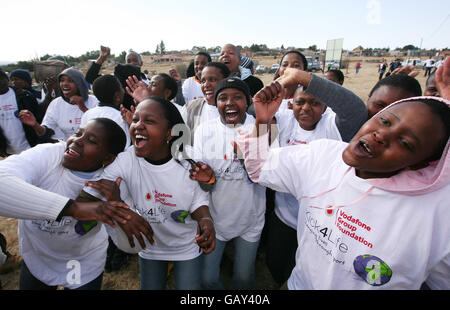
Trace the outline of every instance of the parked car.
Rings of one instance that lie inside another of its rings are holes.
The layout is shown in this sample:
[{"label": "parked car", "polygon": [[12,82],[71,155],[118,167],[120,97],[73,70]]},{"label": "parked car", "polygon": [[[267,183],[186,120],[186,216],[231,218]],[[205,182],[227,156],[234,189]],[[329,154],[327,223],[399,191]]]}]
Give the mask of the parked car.
[{"label": "parked car", "polygon": [[274,73],[279,69],[280,65],[278,64],[273,64],[270,70],[269,69],[269,73]]},{"label": "parked car", "polygon": [[255,74],[263,74],[268,72],[268,68],[267,67],[263,65],[260,65],[256,67]]},{"label": "parked car", "polygon": [[406,61],[402,62],[402,66],[413,66],[413,65],[417,68],[423,68],[425,64],[423,61],[417,58],[418,59],[407,59]]},{"label": "parked car", "polygon": [[308,67],[307,70],[308,71],[312,72],[321,71],[321,66],[319,61],[315,59],[309,58],[307,58]]}]

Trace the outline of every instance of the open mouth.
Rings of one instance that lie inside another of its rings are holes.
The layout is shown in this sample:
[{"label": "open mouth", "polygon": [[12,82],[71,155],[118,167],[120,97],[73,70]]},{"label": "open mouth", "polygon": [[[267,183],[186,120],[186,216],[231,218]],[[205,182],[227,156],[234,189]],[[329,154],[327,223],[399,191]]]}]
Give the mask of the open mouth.
[{"label": "open mouth", "polygon": [[137,134],[136,136],[135,134],[135,147],[137,148],[141,148],[147,143],[148,139],[147,137]]},{"label": "open mouth", "polygon": [[359,156],[368,157],[374,157],[374,153],[369,144],[366,142],[362,140],[360,140],[356,146],[357,153]]},{"label": "open mouth", "polygon": [[62,93],[66,96],[71,94],[72,90],[73,89],[69,88],[66,87],[61,89]]},{"label": "open mouth", "polygon": [[224,113],[225,123],[230,124],[237,124],[239,121],[239,114],[240,114],[238,110],[231,109],[224,111]]},{"label": "open mouth", "polygon": [[81,156],[79,152],[75,151],[74,149],[69,147],[69,148],[66,149],[65,153],[68,157],[73,158],[77,158]]},{"label": "open mouth", "polygon": [[210,98],[214,96],[214,90],[205,90],[205,97]]}]

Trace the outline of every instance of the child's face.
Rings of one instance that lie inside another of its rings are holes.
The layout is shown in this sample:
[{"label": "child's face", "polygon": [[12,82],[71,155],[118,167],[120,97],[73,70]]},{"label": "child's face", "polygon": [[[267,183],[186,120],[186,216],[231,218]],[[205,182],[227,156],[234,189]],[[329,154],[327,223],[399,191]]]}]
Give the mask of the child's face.
[{"label": "child's face", "polygon": [[201,88],[206,100],[207,100],[210,105],[214,105],[214,94],[215,88],[220,81],[224,78],[221,72],[218,68],[214,67],[206,67],[202,70],[201,79]]},{"label": "child's face", "polygon": [[140,103],[135,110],[130,127],[130,134],[135,150],[136,156],[146,158],[152,160],[161,160],[167,158],[169,154],[169,146],[168,142],[171,138],[170,132],[172,131],[168,127],[168,122],[160,105],[157,101],[149,100]]},{"label": "child's face", "polygon": [[317,124],[320,120],[323,114],[326,109],[326,106],[310,94],[305,93],[301,90],[297,90],[294,97],[293,106],[293,111],[294,115],[298,122],[301,128],[309,131],[314,130]]},{"label": "child's face", "polygon": [[60,83],[59,83],[61,91],[65,98],[69,99],[73,96],[78,95],[78,90],[77,86],[73,80],[68,76],[64,75],[62,75],[60,79]]},{"label": "child's face", "polygon": [[140,67],[141,65],[137,56],[133,54],[129,54],[127,57],[126,62],[128,64],[130,64]]},{"label": "child's face", "polygon": [[164,79],[161,75],[156,75],[152,77],[150,82],[147,88],[150,96],[158,96],[162,98],[167,99],[170,95],[170,90],[166,89],[165,86]]},{"label": "child's face", "polygon": [[106,144],[106,133],[104,128],[100,123],[93,121],[88,122],[84,127],[80,127],[75,134],[68,138],[62,164],[65,168],[76,171],[82,171],[87,172],[94,171],[100,168],[105,164],[109,164],[115,156],[108,152],[108,147]]},{"label": "child's face", "polygon": [[411,94],[405,90],[401,88],[384,85],[378,88],[372,95],[369,99],[367,103],[368,113],[368,118],[373,117],[377,113],[389,105],[397,101],[411,97]]},{"label": "child's face", "polygon": [[413,168],[426,163],[436,152],[440,142],[445,136],[444,126],[437,116],[433,114],[428,106],[414,101],[393,106],[367,121],[349,144],[342,155],[344,162],[348,165],[356,168],[361,178],[386,178],[392,176],[407,167]]},{"label": "child's face", "polygon": [[428,80],[426,85],[426,89],[424,93],[424,96],[431,96],[440,97],[439,92],[436,86],[435,80],[435,76],[433,74]]},{"label": "child's face", "polygon": [[200,79],[201,79],[202,71],[207,63],[208,63],[208,59],[206,56],[202,55],[197,55],[194,59],[194,71],[196,76]]},{"label": "child's face", "polygon": [[119,108],[122,103],[124,98],[125,92],[121,84],[119,90],[114,93],[113,100],[113,105],[118,108]]},{"label": "child's face", "polygon": [[25,89],[29,87],[29,84],[24,80],[14,76],[10,79],[12,87],[19,89]]},{"label": "child's face", "polygon": [[231,88],[226,88],[219,93],[217,97],[217,107],[223,123],[228,124],[235,124],[233,125],[242,124],[245,120],[247,106],[247,102],[245,94],[241,91],[237,89]]},{"label": "child's face", "polygon": [[225,45],[222,49],[220,54],[219,61],[223,63],[229,68],[230,72],[239,72],[239,55],[237,55],[237,53],[236,48],[231,45]]},{"label": "child's face", "polygon": [[332,72],[328,72],[325,74],[325,78],[334,82],[340,85],[342,85],[342,84],[339,80],[337,76]]},{"label": "child's face", "polygon": [[9,85],[9,81],[8,78],[4,77],[0,77],[0,94],[6,93],[7,92],[9,88],[8,83]]},{"label": "child's face", "polygon": [[278,75],[282,76],[286,68],[295,68],[300,70],[304,70],[304,66],[303,61],[299,55],[295,53],[289,53],[283,57],[280,67],[278,70]]}]

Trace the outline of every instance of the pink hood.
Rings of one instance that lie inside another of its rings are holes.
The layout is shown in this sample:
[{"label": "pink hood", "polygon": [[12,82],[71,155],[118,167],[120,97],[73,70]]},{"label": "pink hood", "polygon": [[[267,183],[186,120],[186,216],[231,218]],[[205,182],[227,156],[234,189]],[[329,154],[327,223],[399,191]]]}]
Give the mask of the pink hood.
[{"label": "pink hood", "polygon": [[[450,161],[449,150],[450,144],[447,140],[447,144],[440,160],[431,163],[428,167],[418,170],[405,170],[396,175],[389,178],[377,179],[368,179],[369,183],[376,187],[384,190],[406,195],[421,195],[435,191],[443,187],[449,183],[450,179]],[[442,98],[421,96],[423,97],[414,97],[398,101],[385,108],[384,110],[397,104],[410,101],[419,101],[424,99],[428,99],[443,102],[450,106],[450,101]]]}]

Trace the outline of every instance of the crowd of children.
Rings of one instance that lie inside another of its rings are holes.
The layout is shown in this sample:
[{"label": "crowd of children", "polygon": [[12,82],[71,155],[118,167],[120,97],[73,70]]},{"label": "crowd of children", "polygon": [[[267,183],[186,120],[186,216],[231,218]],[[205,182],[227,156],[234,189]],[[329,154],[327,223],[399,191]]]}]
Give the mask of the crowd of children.
[{"label": "crowd of children", "polygon": [[[222,48],[218,62],[202,51],[194,56],[191,75],[183,82],[175,69],[149,77],[141,73],[142,57],[136,52],[127,53],[126,64],[115,65],[114,74],[100,75],[101,66],[110,54],[109,48],[101,46],[100,55],[85,74],[73,66],[46,80],[58,83],[50,89],[54,97],[45,105],[49,93],[33,91],[31,75],[26,70],[0,71],[0,140],[1,172],[42,189],[80,203],[104,201],[108,206],[96,206],[98,215],[87,218],[63,212],[56,218],[29,217],[19,214],[20,289],[56,289],[101,290],[104,271],[118,270],[129,255],[138,253],[141,290],[161,290],[166,288],[168,266],[173,266],[176,290],[224,289],[222,262],[227,246],[233,245],[232,289],[255,289],[255,263],[259,251],[264,250],[268,271],[281,289],[450,289],[449,165],[450,101],[450,58],[428,77],[424,91],[408,69],[394,71],[385,78],[386,63],[379,71],[380,75],[366,102],[344,86],[344,74],[339,70],[329,70],[323,77],[309,72],[305,56],[296,50],[284,53],[272,83],[265,85],[252,72],[252,60],[242,57],[236,45],[228,44]],[[0,265],[10,258],[6,239],[0,234]],[[68,272],[68,264],[82,266],[77,274]],[[110,210],[118,210],[115,218]]]}]

